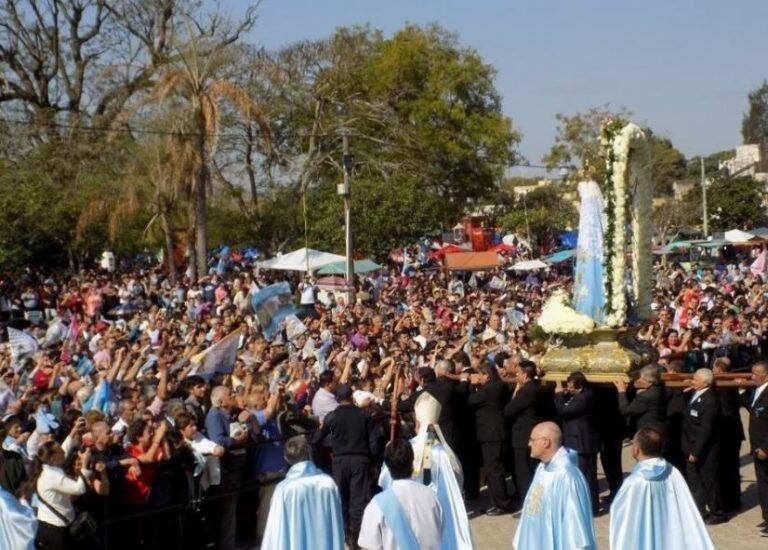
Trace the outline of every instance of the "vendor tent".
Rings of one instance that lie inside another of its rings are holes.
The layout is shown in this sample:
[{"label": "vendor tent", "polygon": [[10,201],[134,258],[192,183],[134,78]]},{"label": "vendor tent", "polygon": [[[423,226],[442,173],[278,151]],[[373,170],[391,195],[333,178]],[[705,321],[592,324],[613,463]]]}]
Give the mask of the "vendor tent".
[{"label": "vendor tent", "polygon": [[511,267],[512,270],[521,271],[529,271],[541,269],[549,268],[549,265],[540,260],[536,259],[537,260],[530,260],[522,261],[517,263]]},{"label": "vendor tent", "polygon": [[500,266],[498,255],[492,251],[486,251],[482,252],[458,252],[446,255],[445,259],[447,270],[455,270],[476,271],[494,268]]},{"label": "vendor tent", "polygon": [[[336,262],[325,265],[319,269],[317,273],[320,275],[346,275],[346,260],[340,262]],[[354,261],[354,272],[360,274],[368,273],[382,269],[382,266],[369,259],[363,259]]]},{"label": "vendor tent", "polygon": [[758,241],[760,238],[753,234],[737,229],[733,229],[735,230],[726,231],[724,236],[727,241],[734,244],[741,244],[750,243],[754,241]]},{"label": "vendor tent", "polygon": [[570,249],[568,250],[563,250],[555,253],[543,259],[544,262],[551,263],[560,263],[566,261],[575,257],[576,253],[576,249]]},{"label": "vendor tent", "polygon": [[295,251],[264,261],[258,263],[258,267],[262,269],[266,269],[296,271],[307,271],[307,267],[311,272],[328,264],[345,261],[345,257],[339,255],[306,248],[302,248]]},{"label": "vendor tent", "polygon": [[316,285],[318,289],[326,290],[331,291],[345,291],[349,289],[346,280],[340,277],[336,276],[326,276],[328,277],[323,277],[317,280]]}]

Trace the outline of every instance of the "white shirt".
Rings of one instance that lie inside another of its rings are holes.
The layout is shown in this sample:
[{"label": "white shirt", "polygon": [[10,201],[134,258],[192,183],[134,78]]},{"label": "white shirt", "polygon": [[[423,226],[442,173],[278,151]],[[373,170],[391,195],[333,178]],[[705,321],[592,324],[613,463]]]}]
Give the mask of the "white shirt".
[{"label": "white shirt", "polygon": [[703,395],[709,388],[709,387],[704,388],[704,389],[696,391],[691,399],[690,404],[695,403],[697,399]]},{"label": "white shirt", "polygon": [[301,299],[300,301],[302,305],[315,305],[315,290],[312,284],[307,283],[303,287],[301,291]]},{"label": "white shirt", "polygon": [[[419,543],[420,550],[438,550],[441,545],[441,535],[443,524],[443,513],[435,493],[431,488],[422,484],[409,479],[405,480],[393,480],[392,488]],[[358,543],[363,549],[378,550],[398,550],[392,531],[386,525],[383,513],[373,499],[365,508]]]},{"label": "white shirt", "polygon": [[754,406],[758,399],[768,386],[768,382],[767,382],[756,388],[753,399],[751,405],[752,406]]},{"label": "white shirt", "polygon": [[315,395],[312,402],[312,410],[319,420],[322,423],[327,415],[338,407],[338,402],[334,394],[323,388],[319,388]]},{"label": "white shirt", "polygon": [[[40,502],[37,512],[38,520],[55,526],[66,527],[65,523],[51,511],[48,505],[53,507],[70,522],[75,520],[75,511],[70,497],[84,494],[87,489],[87,485],[81,476],[75,480],[65,475],[62,469],[48,465],[43,465],[43,469],[36,486],[38,494],[46,501],[47,505]],[[91,472],[87,470],[82,470],[83,475],[89,477]]]},{"label": "white shirt", "polygon": [[187,440],[187,442],[196,454],[199,454],[204,460],[204,467],[201,476],[201,484],[204,490],[207,490],[209,486],[218,486],[221,482],[221,470],[219,457],[213,456],[214,451],[218,445],[213,441],[207,438],[202,433],[196,433],[193,440]]}]

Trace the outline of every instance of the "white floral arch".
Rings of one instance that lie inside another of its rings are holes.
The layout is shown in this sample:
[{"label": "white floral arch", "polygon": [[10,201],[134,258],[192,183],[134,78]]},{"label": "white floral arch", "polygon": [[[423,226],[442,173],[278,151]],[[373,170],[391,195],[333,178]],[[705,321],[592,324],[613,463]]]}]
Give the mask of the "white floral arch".
[{"label": "white floral arch", "polygon": [[[627,326],[629,305],[628,294],[633,308],[633,321],[642,322],[651,318],[652,264],[651,248],[653,187],[650,175],[652,153],[649,141],[641,128],[633,123],[620,127],[609,122],[603,130],[603,144],[606,148],[607,158],[607,171],[604,189],[606,218],[604,241],[606,307],[605,323],[610,327],[617,328]],[[628,292],[627,269],[628,227],[632,233],[630,253],[632,265],[631,276],[631,292]]]}]

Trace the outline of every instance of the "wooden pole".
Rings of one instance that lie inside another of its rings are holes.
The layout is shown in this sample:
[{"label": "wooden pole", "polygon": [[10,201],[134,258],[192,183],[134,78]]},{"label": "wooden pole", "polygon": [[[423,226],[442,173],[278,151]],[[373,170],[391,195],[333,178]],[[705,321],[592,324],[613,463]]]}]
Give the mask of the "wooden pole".
[{"label": "wooden pole", "polygon": [[395,375],[390,408],[390,433],[389,442],[393,441],[395,437],[397,424],[397,407],[399,395],[398,394],[398,389],[401,371],[401,365],[395,365]]}]

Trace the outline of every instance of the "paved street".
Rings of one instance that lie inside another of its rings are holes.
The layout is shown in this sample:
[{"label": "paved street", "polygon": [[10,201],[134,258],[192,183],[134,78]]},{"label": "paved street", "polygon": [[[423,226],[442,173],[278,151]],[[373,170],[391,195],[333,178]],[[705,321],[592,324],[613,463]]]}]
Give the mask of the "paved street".
[{"label": "paved street", "polygon": [[[742,447],[742,511],[725,524],[708,528],[717,549],[730,549],[747,550],[768,549],[768,538],[762,538],[755,526],[761,521],[757,500],[757,489],[752,461],[748,455],[748,446],[745,441]],[[512,547],[512,540],[518,521],[510,515],[498,517],[489,517],[480,515],[471,521],[477,550],[486,550]],[[608,549],[609,516],[605,515],[596,519],[598,545],[599,549]],[[633,463],[629,445],[624,447],[623,460],[624,471],[629,472]],[[473,507],[481,510],[488,506],[483,496]],[[680,550],[685,548],[684,542],[680,541]],[[604,480],[601,479],[601,487],[605,488]],[[747,417],[743,415],[746,428]]]}]

